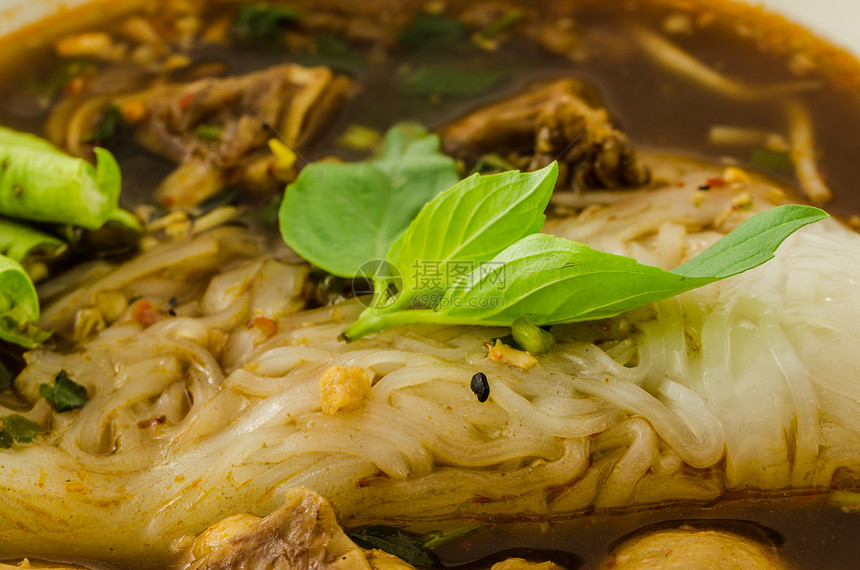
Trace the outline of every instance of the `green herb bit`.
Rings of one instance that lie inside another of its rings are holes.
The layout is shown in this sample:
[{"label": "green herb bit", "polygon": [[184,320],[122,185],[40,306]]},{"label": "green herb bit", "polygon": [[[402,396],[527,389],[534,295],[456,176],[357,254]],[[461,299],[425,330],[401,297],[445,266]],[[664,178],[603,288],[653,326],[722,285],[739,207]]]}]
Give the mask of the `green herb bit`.
[{"label": "green herb bit", "polygon": [[441,563],[438,557],[426,547],[420,537],[395,528],[381,525],[373,525],[348,533],[349,538],[364,549],[379,549],[400,558],[410,565],[421,567],[440,567]]},{"label": "green herb bit", "polygon": [[14,414],[0,418],[0,448],[7,448],[11,447],[12,443],[30,443],[37,435],[45,432],[40,425],[18,414]]},{"label": "green herb bit", "polygon": [[550,332],[532,324],[521,316],[514,321],[511,328],[513,340],[524,350],[533,355],[540,355],[549,352],[555,348],[556,344],[556,338]]},{"label": "green herb bit", "polygon": [[455,47],[464,37],[468,29],[465,23],[457,19],[441,14],[420,13],[415,17],[410,26],[406,28],[398,34],[398,42],[404,48],[411,51],[429,49],[439,52]]},{"label": "green herb bit", "polygon": [[2,357],[0,357],[0,391],[6,390],[12,387],[12,384],[16,375],[11,367],[6,363]]},{"label": "green herb bit", "polygon": [[414,96],[436,96],[465,97],[474,96],[485,92],[494,87],[508,77],[508,72],[485,69],[465,69],[446,67],[424,66],[417,68],[406,77],[403,89],[406,94]]},{"label": "green herb bit", "polygon": [[301,16],[300,12],[290,7],[262,2],[243,5],[240,9],[232,29],[233,36],[240,40],[252,42],[271,42],[282,38],[285,30]]},{"label": "green herb bit", "polygon": [[509,10],[487,26],[481,31],[481,35],[485,38],[492,39],[510,28],[521,20],[524,16],[524,11],[518,8],[514,8]]},{"label": "green herb bit", "polygon": [[516,165],[500,155],[495,153],[481,155],[471,173],[486,174],[494,174],[506,171],[518,170]]},{"label": "green herb bit", "polygon": [[86,389],[82,386],[71,380],[65,370],[61,370],[55,378],[55,387],[44,383],[39,386],[40,395],[51,403],[57,412],[61,413],[81,408],[88,402],[89,398]]},{"label": "green herb bit", "polygon": [[785,175],[791,175],[794,171],[794,164],[790,155],[785,152],[781,152],[765,149],[753,149],[751,156],[751,161],[753,165],[767,171]]},{"label": "green herb bit", "polygon": [[113,140],[117,135],[122,124],[122,116],[118,106],[111,105],[106,108],[104,112],[97,122],[92,132],[84,138],[85,142],[96,144],[96,145],[103,146]]},{"label": "green herb bit", "polygon": [[220,126],[209,124],[200,124],[195,131],[195,136],[199,139],[208,141],[219,142],[221,141],[221,136],[222,130]]}]

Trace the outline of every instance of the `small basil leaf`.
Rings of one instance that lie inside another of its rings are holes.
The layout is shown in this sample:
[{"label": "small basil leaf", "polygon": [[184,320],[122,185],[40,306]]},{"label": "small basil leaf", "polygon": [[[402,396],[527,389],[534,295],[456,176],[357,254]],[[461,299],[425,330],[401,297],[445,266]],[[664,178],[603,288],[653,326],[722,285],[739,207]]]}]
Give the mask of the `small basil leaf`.
[{"label": "small basil leaf", "polygon": [[[487,176],[473,175],[440,194],[424,207],[395,245],[400,250],[389,252],[388,259],[393,262],[397,260],[402,277],[404,292],[408,295],[418,291],[425,295],[441,297],[462,274],[470,272],[481,263],[490,260],[510,245],[523,237],[540,231],[545,219],[544,212],[553,191],[558,172],[557,164],[553,163],[541,170],[529,173],[509,172]],[[459,266],[465,267],[467,271],[459,271]],[[425,274],[423,270],[432,271],[432,275]]]},{"label": "small basil leaf", "polygon": [[343,277],[354,277],[365,263],[384,259],[392,244],[424,205],[438,193],[456,183],[459,178],[453,160],[440,154],[438,137],[409,126],[391,128],[385,139],[378,160],[362,163],[315,163],[305,168],[294,183],[289,186],[279,209],[280,229],[285,242],[311,263],[331,273]]},{"label": "small basil leaf", "polygon": [[713,277],[721,279],[735,275],[762,264],[774,257],[774,252],[785,239],[801,227],[828,218],[827,214],[818,208],[800,205],[785,205],[764,211],[748,219],[724,237],[686,263],[676,268],[671,272],[689,277]]},{"label": "small basil leaf", "polygon": [[425,547],[421,539],[395,528],[379,525],[359,529],[348,534],[349,538],[362,547],[368,549],[379,549],[396,556],[413,566],[426,567],[435,567],[442,566],[439,558]]},{"label": "small basil leaf", "polygon": [[6,448],[10,447],[12,442],[23,443],[31,442],[35,436],[44,432],[40,425],[18,414],[14,414],[0,418],[0,447]]},{"label": "small basil leaf", "polygon": [[508,76],[507,72],[482,69],[463,69],[444,67],[419,67],[406,76],[403,86],[404,93],[415,96],[438,96],[465,97],[477,95],[487,91],[502,81]]},{"label": "small basil leaf", "polygon": [[61,370],[57,375],[55,379],[55,386],[51,386],[47,384],[41,384],[39,388],[40,395],[50,402],[58,413],[62,413],[83,407],[87,402],[89,398],[86,389],[82,386],[71,380],[65,370]]}]

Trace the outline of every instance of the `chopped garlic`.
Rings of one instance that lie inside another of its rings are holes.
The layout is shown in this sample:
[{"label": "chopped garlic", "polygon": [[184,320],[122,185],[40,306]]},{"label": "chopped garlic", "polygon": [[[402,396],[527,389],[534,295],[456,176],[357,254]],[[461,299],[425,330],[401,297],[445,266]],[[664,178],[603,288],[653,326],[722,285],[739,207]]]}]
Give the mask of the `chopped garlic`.
[{"label": "chopped garlic", "polygon": [[518,350],[506,345],[497,339],[495,345],[488,343],[484,344],[488,351],[487,359],[504,362],[522,369],[527,370],[535,366],[538,362],[538,359],[524,351]]},{"label": "chopped garlic", "polygon": [[319,381],[319,391],[323,412],[327,414],[334,414],[340,411],[354,411],[360,408],[370,392],[371,386],[370,378],[363,368],[356,366],[333,366],[324,371]]}]

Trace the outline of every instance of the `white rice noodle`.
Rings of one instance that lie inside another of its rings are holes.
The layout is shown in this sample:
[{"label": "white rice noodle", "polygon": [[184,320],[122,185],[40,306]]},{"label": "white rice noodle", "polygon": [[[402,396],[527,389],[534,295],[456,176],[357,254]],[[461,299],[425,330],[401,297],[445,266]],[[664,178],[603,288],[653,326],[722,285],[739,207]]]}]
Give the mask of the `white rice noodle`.
[{"label": "white rice noodle", "polygon": [[[826,488],[837,473],[860,468],[860,334],[853,329],[860,318],[860,238],[831,220],[802,229],[781,247],[775,259],[756,270],[605,321],[555,327],[559,345],[528,371],[487,359],[483,343],[506,332],[499,328],[419,326],[391,330],[348,344],[337,341],[338,332],[364,308],[358,301],[296,313],[304,269],[263,254],[225,254],[217,244],[223,238],[254,241],[245,229],[202,235],[160,250],[168,262],[157,263],[146,251],[148,274],[139,259],[99,275],[84,296],[72,292],[45,309],[50,322],[64,323],[97,291],[148,278],[182,281],[169,265],[193,260],[202,280],[190,283],[182,314],[143,324],[126,315],[70,352],[31,350],[15,388],[33,404],[27,416],[52,429],[30,446],[1,450],[0,474],[6,489],[0,496],[0,543],[30,545],[46,554],[65,552],[70,526],[76,528],[76,545],[93,558],[135,556],[143,542],[164,553],[171,541],[240,510],[265,514],[276,507],[285,487],[305,484],[328,496],[353,524],[403,518],[417,520],[572,512],[678,499],[711,500],[729,491]],[[724,218],[724,203],[696,208],[675,186],[584,215],[594,217],[555,223],[554,232],[646,251],[684,241],[683,258],[697,234],[721,233],[745,217]],[[323,414],[318,385],[324,370],[335,365],[361,367],[371,377],[372,388],[357,410]],[[62,369],[88,390],[91,400],[83,409],[59,414],[48,409],[38,390]],[[477,371],[487,375],[491,395],[480,403],[469,386]],[[250,334],[246,323],[257,317],[271,318],[276,326],[268,335]],[[114,553],[104,552],[103,519],[111,519]],[[170,301],[152,294],[153,305]]]}]

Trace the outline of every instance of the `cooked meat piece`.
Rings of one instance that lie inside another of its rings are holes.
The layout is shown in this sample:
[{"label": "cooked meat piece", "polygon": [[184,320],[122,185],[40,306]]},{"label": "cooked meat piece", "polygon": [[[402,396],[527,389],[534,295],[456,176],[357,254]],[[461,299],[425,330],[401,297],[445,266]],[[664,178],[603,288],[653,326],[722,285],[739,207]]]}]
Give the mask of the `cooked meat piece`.
[{"label": "cooked meat piece", "polygon": [[286,504],[265,518],[248,515],[235,515],[215,524],[199,536],[189,550],[179,568],[191,570],[205,569],[304,570],[333,570],[372,569],[365,551],[350,540],[338,524],[334,509],[326,499],[306,488],[294,488],[287,491]]},{"label": "cooked meat piece", "polygon": [[787,566],[781,562],[775,548],[730,532],[715,530],[700,530],[682,525],[677,529],[672,529],[648,533],[625,542],[611,555],[602,568],[618,570],[631,570],[645,568],[660,568],[668,570],[784,570]]},{"label": "cooked meat piece", "polygon": [[471,164],[475,164],[483,154],[500,153],[517,166],[531,170],[539,169],[556,159],[560,165],[559,185],[578,189],[612,189],[638,187],[649,181],[649,170],[640,163],[626,136],[612,125],[606,110],[586,103],[586,92],[581,83],[570,78],[534,85],[522,94],[475,112],[447,127],[441,132],[444,151]]},{"label": "cooked meat piece", "polygon": [[186,84],[160,84],[144,92],[118,98],[115,102],[121,109],[144,105],[146,114],[133,125],[136,137],[143,146],[180,164],[180,170],[166,180],[158,190],[158,198],[168,206],[191,206],[200,202],[226,184],[237,184],[253,190],[274,190],[295,176],[295,169],[276,164],[276,158],[266,145],[270,138],[278,138],[290,148],[300,149],[319,132],[344,99],[351,94],[354,85],[348,78],[335,75],[326,67],[307,68],[289,63],[246,75],[221,79],[209,78]]},{"label": "cooked meat piece", "polygon": [[[414,570],[414,566],[391,554],[375,549],[365,550],[355,544],[339,526],[334,508],[324,497],[304,487],[297,487],[287,490],[285,505],[264,518],[248,514],[232,515],[208,528],[195,539],[177,566],[177,570]],[[493,565],[490,570],[565,570],[552,562],[533,563],[520,558],[512,558]]]}]

